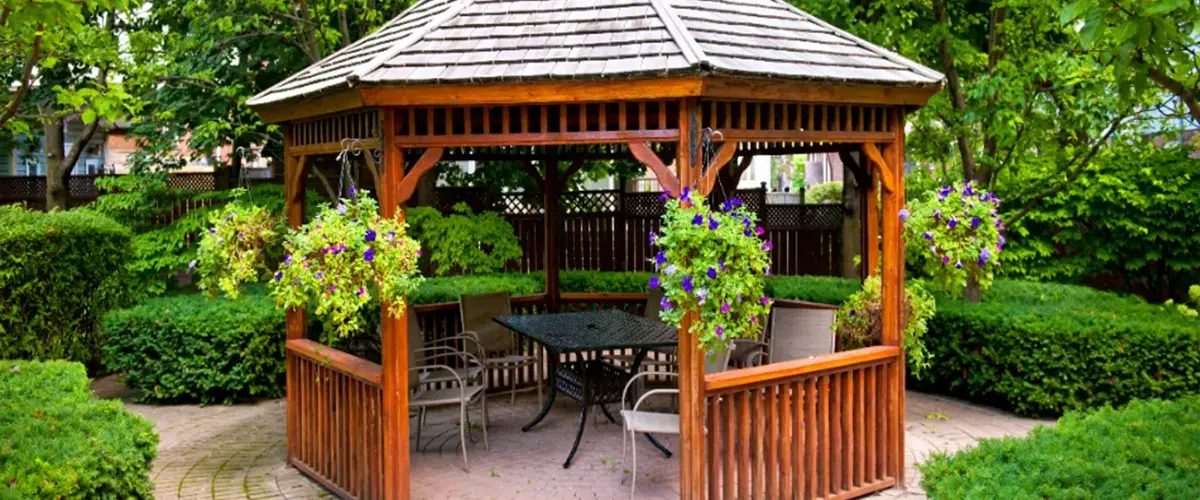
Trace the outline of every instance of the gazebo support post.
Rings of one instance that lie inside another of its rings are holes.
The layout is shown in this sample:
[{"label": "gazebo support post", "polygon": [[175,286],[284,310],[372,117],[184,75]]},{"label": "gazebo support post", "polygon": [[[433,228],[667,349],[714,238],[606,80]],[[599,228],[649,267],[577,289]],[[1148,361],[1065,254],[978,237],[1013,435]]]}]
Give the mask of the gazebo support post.
[{"label": "gazebo support post", "polygon": [[561,225],[559,218],[559,199],[561,186],[558,169],[558,161],[555,152],[548,152],[543,160],[543,180],[544,212],[543,216],[544,228],[544,249],[545,301],[547,312],[558,312],[560,295],[559,284],[559,261],[560,248],[558,244]]},{"label": "gazebo support post", "polygon": [[[681,444],[680,467],[680,499],[685,500],[699,500],[704,494],[704,467],[705,463],[704,438],[704,352],[699,349],[697,337],[688,332],[698,319],[698,310],[687,311],[680,325],[677,350],[679,370]],[[697,169],[700,156],[697,148],[699,141],[698,105],[694,97],[681,100],[679,122],[680,137],[676,161],[680,186],[696,188],[701,179]],[[705,196],[702,192],[692,196]]]},{"label": "gazebo support post", "polygon": [[[306,198],[303,180],[307,157],[292,154],[293,141],[290,139],[293,128],[290,124],[284,130],[284,171],[286,214],[288,228],[299,228],[304,222]],[[297,454],[295,448],[299,442],[298,434],[300,430],[298,425],[299,405],[295,395],[298,393],[298,375],[293,369],[286,369],[287,402],[286,407],[288,454],[289,460]],[[286,314],[286,340],[303,339],[306,333],[307,317],[305,309],[289,309]]]},{"label": "gazebo support post", "polygon": [[[884,155],[893,185],[891,190],[885,194],[883,215],[884,221],[883,345],[902,346],[904,332],[903,315],[903,297],[906,292],[904,282],[905,250],[899,213],[905,202],[904,169],[904,107],[893,106],[889,118],[891,128],[895,133],[895,140],[885,148]],[[904,484],[904,441],[905,383],[906,363],[902,348],[899,359],[895,365],[891,403],[893,428],[891,432],[893,459],[898,484]]]},{"label": "gazebo support post", "polygon": [[[381,310],[382,340],[382,360],[383,468],[383,494],[386,499],[406,500],[410,498],[410,466],[408,402],[408,342],[407,318],[397,318],[388,313],[388,304],[384,304]],[[412,191],[404,194],[401,188],[406,176],[403,149],[396,144],[395,115],[394,108],[384,108],[381,112],[383,123],[382,147],[384,170],[378,194],[381,207],[381,215],[387,218],[396,217],[403,222],[405,215],[404,205]]]}]

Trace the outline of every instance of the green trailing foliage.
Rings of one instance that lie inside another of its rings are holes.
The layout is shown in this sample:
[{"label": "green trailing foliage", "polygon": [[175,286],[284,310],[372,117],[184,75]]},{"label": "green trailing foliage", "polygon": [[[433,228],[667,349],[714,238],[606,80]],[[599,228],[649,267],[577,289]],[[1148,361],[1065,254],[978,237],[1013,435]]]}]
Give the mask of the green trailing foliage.
[{"label": "green trailing foliage", "polygon": [[[881,344],[883,328],[882,279],[876,274],[864,281],[861,290],[849,296],[836,312],[834,328],[842,350],[848,350],[872,346]],[[903,316],[904,332],[903,345],[909,374],[919,379],[932,362],[924,338],[928,328],[928,321],[936,312],[936,301],[920,281],[907,281]]]},{"label": "green trailing foliage", "polygon": [[843,190],[843,182],[828,182],[813,185],[804,191],[804,198],[803,202],[806,204],[840,204],[842,200]]},{"label": "green trailing foliage", "polygon": [[421,242],[422,247],[426,250],[438,276],[445,276],[455,271],[467,274],[488,274],[500,272],[509,263],[520,259],[522,252],[513,228],[510,223],[497,213],[488,211],[476,214],[464,203],[454,205],[451,215],[444,215],[432,207],[417,207],[409,210],[407,215],[412,237]]},{"label": "green trailing foliage", "polygon": [[51,359],[70,359],[96,368],[101,343],[100,318],[106,311],[129,303],[128,286],[131,279],[124,270],[132,252],[130,231],[108,218],[80,211],[46,213],[26,210],[18,206],[0,207],[0,358]]},{"label": "green trailing foliage", "polygon": [[237,202],[227,204],[222,210],[213,214],[210,220],[213,225],[200,240],[197,263],[202,275],[197,287],[214,299],[220,291],[233,299],[238,299],[240,287],[245,283],[251,283],[261,280],[268,271],[269,255],[280,253],[279,237],[286,229],[280,217],[272,215],[266,208],[246,203]]},{"label": "green trailing foliage", "polygon": [[1113,294],[1077,286],[1001,280],[976,303],[940,299],[936,316],[929,322],[926,344],[935,363],[916,387],[956,395],[1030,415],[1058,415],[1065,411],[1107,405],[1119,405],[1138,398],[1173,398],[1200,392],[1200,320],[1169,313],[1138,298]]},{"label": "green trailing foliage", "polygon": [[104,364],[111,370],[122,373],[126,384],[142,390],[142,401],[173,402],[227,403],[254,398],[280,397],[284,390],[286,321],[284,312],[274,307],[272,300],[260,286],[246,288],[245,296],[237,300],[225,298],[209,299],[197,293],[151,299],[135,307],[111,312],[103,319],[108,341],[104,348]]},{"label": "green trailing foliage", "polygon": [[156,454],[158,438],[147,418],[125,409],[119,401],[94,399],[84,365],[72,362],[0,360],[0,499],[54,498],[59,499],[109,499],[152,498],[151,464]]},{"label": "green trailing foliage", "polygon": [[767,317],[771,301],[765,293],[765,278],[770,272],[770,252],[772,243],[759,238],[765,231],[756,223],[754,214],[745,209],[738,197],[727,200],[719,210],[710,209],[701,197],[691,197],[688,188],[684,188],[678,199],[667,199],[661,233],[649,232],[650,244],[660,249],[653,259],[658,273],[648,279],[649,288],[654,289],[661,287],[664,293],[660,306],[660,318],[667,323],[679,327],[688,311],[697,311],[698,315],[688,330],[708,352],[723,352],[733,340],[741,338],[757,338],[762,326],[758,321]]},{"label": "green trailing foliage", "polygon": [[1127,498],[1195,498],[1200,485],[1200,396],[1192,396],[1173,401],[1150,400],[1134,402],[1121,409],[1106,407],[1090,413],[1068,413],[1053,427],[1037,427],[1025,438],[984,439],[976,448],[954,454],[936,453],[919,466],[923,476],[922,485],[930,498],[1008,499]]}]

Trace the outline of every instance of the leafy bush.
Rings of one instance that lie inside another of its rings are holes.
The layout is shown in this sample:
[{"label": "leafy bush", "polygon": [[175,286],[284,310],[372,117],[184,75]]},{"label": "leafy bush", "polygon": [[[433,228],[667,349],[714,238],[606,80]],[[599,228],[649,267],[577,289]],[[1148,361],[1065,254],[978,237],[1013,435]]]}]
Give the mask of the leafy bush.
[{"label": "leafy bush", "polygon": [[838,277],[818,276],[769,276],[767,280],[767,294],[774,298],[806,301],[834,305],[840,305],[860,289],[861,282],[857,280]]},{"label": "leafy bush", "polygon": [[100,318],[108,310],[128,303],[127,286],[130,280],[124,269],[131,256],[131,232],[108,218],[83,212],[36,212],[9,205],[0,209],[0,358],[69,359],[95,367],[101,342]]},{"label": "leafy bush", "polygon": [[104,350],[104,363],[109,368],[122,374],[127,385],[143,390],[142,400],[161,402],[197,401],[202,403],[229,402],[259,397],[277,397],[284,393],[284,342],[286,334],[285,314],[274,306],[273,301],[261,287],[248,287],[240,300],[210,299],[198,294],[181,295],[152,299],[135,307],[113,312],[104,317],[104,330],[109,338]]},{"label": "leafy bush", "polygon": [[644,293],[648,291],[648,284],[652,273],[644,272],[613,272],[591,271],[562,271],[559,276],[560,292],[597,293]]},{"label": "leafy bush", "polygon": [[1200,320],[1166,312],[1137,298],[1117,295],[1077,286],[1001,280],[984,294],[981,304],[939,298],[937,315],[930,322],[926,342],[934,361],[928,376],[916,383],[917,387],[954,394],[1031,415],[1054,415],[1069,410],[1120,404],[1139,398],[1174,398],[1200,391]]},{"label": "leafy bush", "polygon": [[409,210],[407,220],[410,225],[411,236],[421,242],[421,246],[427,251],[438,276],[444,276],[455,270],[468,274],[485,274],[500,272],[507,263],[518,259],[523,255],[516,236],[510,223],[494,211],[476,214],[464,203],[457,203],[453,209],[453,213],[444,216],[434,208],[418,207]]},{"label": "leafy bush", "polygon": [[156,452],[158,439],[150,422],[138,414],[125,410],[119,401],[98,400],[92,397],[85,369],[81,364],[63,361],[0,361],[0,498],[61,498],[65,499],[122,498],[151,498],[152,486],[149,475]]},{"label": "leafy bush", "polygon": [[[513,296],[529,295],[544,292],[544,277],[541,273],[527,274],[510,274],[463,276],[426,279],[410,299],[414,305],[450,302],[457,302],[461,295],[481,294],[507,291]],[[562,283],[565,283],[567,273],[562,273]]]},{"label": "leafy bush", "polygon": [[1194,498],[1200,487],[1200,401],[1200,397],[1193,396],[1174,401],[1137,401],[1118,411],[1107,407],[1091,413],[1068,413],[1053,427],[1036,427],[1027,438],[984,439],[976,448],[952,455],[936,454],[919,467],[923,474],[922,484],[930,498]]},{"label": "leafy bush", "polygon": [[828,182],[813,185],[805,190],[804,195],[804,203],[809,204],[836,204],[841,203],[843,192],[843,182]]}]

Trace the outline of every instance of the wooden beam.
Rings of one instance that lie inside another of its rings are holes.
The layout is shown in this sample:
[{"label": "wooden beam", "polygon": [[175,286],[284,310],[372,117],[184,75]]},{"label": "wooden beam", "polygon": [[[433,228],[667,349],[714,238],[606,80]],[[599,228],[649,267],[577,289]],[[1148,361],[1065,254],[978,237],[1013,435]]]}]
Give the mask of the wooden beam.
[{"label": "wooden beam", "polygon": [[[416,189],[421,177],[435,166],[440,159],[445,148],[437,147],[425,149],[426,150],[407,174],[403,178],[396,189],[398,200],[403,203],[407,201]],[[396,149],[404,149],[399,147]],[[402,171],[404,167],[400,167]]]},{"label": "wooden beam", "polygon": [[[699,319],[699,311],[690,309],[684,315],[679,329],[677,353],[679,370],[680,442],[680,500],[699,500],[703,497],[705,488],[704,391],[704,352],[698,342],[698,337],[689,330]],[[700,179],[697,171],[699,138],[699,105],[696,99],[686,99],[681,102],[679,114],[679,124],[682,131],[677,152],[676,163],[679,173],[679,185],[694,186]]]},{"label": "wooden beam", "polygon": [[680,178],[676,177],[649,146],[648,144],[640,142],[629,142],[628,146],[631,153],[636,159],[646,165],[655,175],[660,185],[666,191],[670,193],[674,196],[678,196],[681,189],[681,182]]},{"label": "wooden beam", "polygon": [[[903,298],[905,293],[905,248],[902,223],[899,218],[899,213],[905,203],[905,194],[903,170],[904,152],[904,109],[894,106],[889,117],[889,127],[896,135],[885,151],[893,182],[893,191],[884,194],[882,216],[883,220],[882,339],[884,345],[903,346],[904,327]],[[888,409],[891,414],[892,427],[889,431],[889,464],[899,483],[903,484],[905,472],[904,458],[905,426],[905,374],[906,366],[901,355],[901,360],[894,364]]]},{"label": "wooden beam", "polygon": [[721,138],[714,140],[753,142],[794,142],[817,143],[851,143],[874,142],[887,142],[893,139],[893,132],[834,131],[778,130],[751,130],[734,128],[734,129],[721,129]]},{"label": "wooden beam", "polygon": [[606,101],[665,99],[699,95],[703,81],[697,77],[681,77],[633,80],[516,82],[481,84],[366,87],[360,88],[362,102],[367,106],[449,105],[461,106],[491,104],[496,105],[519,105],[532,103],[547,104]]},{"label": "wooden beam", "polygon": [[461,147],[484,146],[531,146],[554,145],[607,144],[635,141],[650,142],[670,142],[678,140],[679,130],[667,129],[665,130],[566,132],[454,135],[404,136],[397,138],[402,147]]},{"label": "wooden beam", "polygon": [[366,106],[359,91],[355,89],[345,89],[335,93],[323,96],[272,104],[258,105],[251,105],[252,109],[257,112],[265,123],[280,123],[345,111]]},{"label": "wooden beam", "polygon": [[908,86],[796,81],[792,80],[725,77],[710,77],[704,79],[701,94],[705,97],[762,101],[820,103],[882,104],[922,106],[941,89],[941,85],[921,86]]},{"label": "wooden beam", "polygon": [[885,193],[890,193],[895,191],[896,187],[895,177],[892,172],[892,169],[884,159],[881,153],[874,143],[866,142],[862,145],[864,153],[875,167],[873,170],[879,173],[879,177]]},{"label": "wooden beam", "polygon": [[738,146],[737,142],[730,141],[722,143],[715,155],[712,164],[707,166],[702,178],[700,188],[701,194],[707,197],[715,185],[720,171],[731,161]]},{"label": "wooden beam", "polygon": [[827,371],[838,370],[857,365],[873,364],[880,361],[898,358],[901,354],[898,346],[874,346],[803,359],[774,363],[760,366],[705,375],[705,387],[708,392],[722,391],[749,386],[763,385],[768,382],[801,377]]},{"label": "wooden beam", "polygon": [[[334,154],[342,152],[342,146],[340,142],[331,142],[327,143],[319,143],[292,147],[293,154],[317,155],[326,154]],[[361,141],[363,149],[380,149],[379,140],[371,139]]]},{"label": "wooden beam", "polygon": [[[384,303],[381,310],[382,350],[382,375],[383,459],[382,470],[384,499],[408,500],[411,496],[410,475],[408,376],[408,322],[389,313],[389,304]],[[402,183],[409,180],[404,171],[404,150],[395,144],[395,130],[394,109],[387,108],[383,110],[384,126],[383,148],[384,156],[383,184],[379,193],[381,216],[404,221],[404,205],[416,185],[416,176],[407,194],[401,192]]]}]

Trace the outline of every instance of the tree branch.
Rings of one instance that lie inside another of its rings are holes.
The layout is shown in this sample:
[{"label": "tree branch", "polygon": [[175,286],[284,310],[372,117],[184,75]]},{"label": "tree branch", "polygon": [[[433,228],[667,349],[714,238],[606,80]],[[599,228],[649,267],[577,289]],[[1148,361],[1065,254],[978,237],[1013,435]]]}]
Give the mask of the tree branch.
[{"label": "tree branch", "polygon": [[1025,216],[1041,201],[1060,192],[1074,182],[1086,168],[1091,160],[1097,153],[1102,145],[1106,143],[1119,127],[1120,123],[1127,118],[1128,114],[1122,114],[1114,119],[1106,133],[1091,145],[1086,154],[1081,157],[1076,157],[1067,167],[1067,178],[1053,187],[1035,196],[1026,203],[1019,213],[1008,221],[1009,226],[1014,224]]},{"label": "tree branch", "polygon": [[1189,89],[1181,82],[1175,79],[1160,69],[1145,62],[1139,53],[1138,60],[1145,66],[1148,76],[1160,87],[1168,91],[1179,98],[1187,107],[1192,118],[1200,124],[1200,103],[1198,100],[1195,89]]},{"label": "tree branch", "polygon": [[[34,38],[32,46],[32,50],[24,68],[18,89],[12,95],[11,100],[0,115],[0,128],[2,128],[12,117],[16,115],[20,105],[32,87],[32,77],[33,71],[41,55],[41,49],[42,35],[38,34]],[[40,25],[38,31],[40,32],[42,28]],[[0,22],[0,27],[5,23]]]},{"label": "tree branch", "polygon": [[[936,20],[943,30],[940,45],[940,61],[947,80],[947,87],[953,107],[957,113],[963,113],[966,109],[965,99],[961,86],[959,76],[950,46],[949,41],[950,32],[949,17],[944,0],[933,0]],[[974,153],[968,137],[959,131],[956,135],[956,141],[962,160],[964,175],[967,179],[973,179],[976,174],[976,165]],[[956,116],[954,122],[959,121]]]}]

